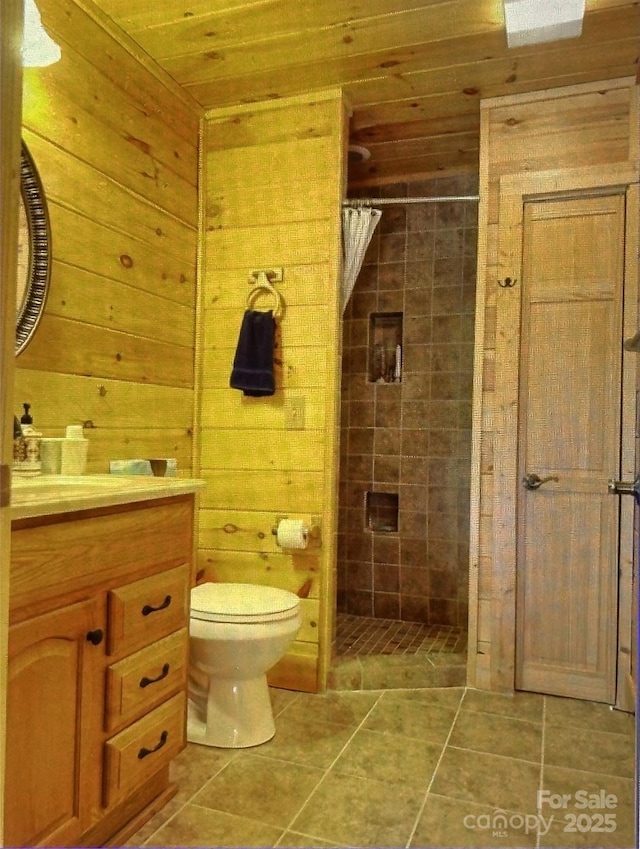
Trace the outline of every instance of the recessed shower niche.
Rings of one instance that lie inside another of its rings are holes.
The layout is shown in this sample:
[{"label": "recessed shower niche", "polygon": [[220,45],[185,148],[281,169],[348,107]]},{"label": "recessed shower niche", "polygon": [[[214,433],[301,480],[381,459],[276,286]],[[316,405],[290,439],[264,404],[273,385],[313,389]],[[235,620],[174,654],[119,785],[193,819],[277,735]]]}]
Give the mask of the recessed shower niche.
[{"label": "recessed shower niche", "polygon": [[366,527],[373,532],[384,533],[397,533],[398,527],[399,498],[397,493],[378,492],[366,491]]},{"label": "recessed shower niche", "polygon": [[403,312],[393,313],[374,313],[370,315],[369,340],[369,382],[384,384],[397,384],[401,382],[402,368],[402,354]]}]

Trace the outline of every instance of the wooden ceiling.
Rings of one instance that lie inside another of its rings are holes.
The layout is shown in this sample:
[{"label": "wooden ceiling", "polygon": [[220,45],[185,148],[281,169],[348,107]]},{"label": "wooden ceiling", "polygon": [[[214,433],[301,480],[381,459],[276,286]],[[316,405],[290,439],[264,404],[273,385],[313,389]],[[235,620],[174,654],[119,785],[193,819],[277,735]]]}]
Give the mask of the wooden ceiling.
[{"label": "wooden ceiling", "polygon": [[350,185],[390,182],[478,168],[479,99],[637,74],[640,33],[640,3],[636,0],[588,0],[582,37],[516,49],[507,49],[502,0],[94,0],[95,4],[119,26],[205,109],[284,97],[341,85],[353,106],[349,140],[370,150],[370,160],[350,167]]}]

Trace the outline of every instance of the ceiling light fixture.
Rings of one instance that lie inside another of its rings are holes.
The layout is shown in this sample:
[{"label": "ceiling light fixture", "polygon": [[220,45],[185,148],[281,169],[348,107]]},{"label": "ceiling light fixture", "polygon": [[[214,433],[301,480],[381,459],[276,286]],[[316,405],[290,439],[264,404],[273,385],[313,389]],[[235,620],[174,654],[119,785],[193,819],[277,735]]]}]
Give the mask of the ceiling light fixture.
[{"label": "ceiling light fixture", "polygon": [[40,15],[34,0],[25,0],[24,11],[24,24],[22,52],[22,63],[24,67],[43,67],[57,62],[61,57],[61,50],[59,46],[47,33],[42,24]]},{"label": "ceiling light fixture", "polygon": [[585,11],[585,0],[503,0],[506,26],[508,47],[517,47],[525,45],[576,37],[582,33],[582,24]]}]

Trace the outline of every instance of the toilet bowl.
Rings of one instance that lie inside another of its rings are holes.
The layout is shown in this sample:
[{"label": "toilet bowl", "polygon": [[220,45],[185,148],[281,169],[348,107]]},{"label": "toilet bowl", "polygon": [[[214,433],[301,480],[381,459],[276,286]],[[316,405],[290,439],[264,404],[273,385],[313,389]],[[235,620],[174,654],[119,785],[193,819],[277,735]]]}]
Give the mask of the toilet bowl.
[{"label": "toilet bowl", "polygon": [[301,623],[299,598],[293,593],[273,587],[238,583],[204,583],[191,591],[189,685],[187,739],[193,743],[225,748],[241,748],[258,745],[270,739],[276,733],[266,676],[267,671],[283,656],[296,635]]}]

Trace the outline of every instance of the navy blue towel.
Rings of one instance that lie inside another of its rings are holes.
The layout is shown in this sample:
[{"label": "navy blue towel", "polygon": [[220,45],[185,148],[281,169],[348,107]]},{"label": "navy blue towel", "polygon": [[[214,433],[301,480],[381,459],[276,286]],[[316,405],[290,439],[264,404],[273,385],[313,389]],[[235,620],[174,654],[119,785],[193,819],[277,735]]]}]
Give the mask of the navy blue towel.
[{"label": "navy blue towel", "polygon": [[275,383],[273,367],[273,360],[275,333],[275,320],[272,312],[255,311],[249,309],[244,313],[230,380],[230,386],[243,391],[244,395],[257,397],[274,395],[275,391]]}]

